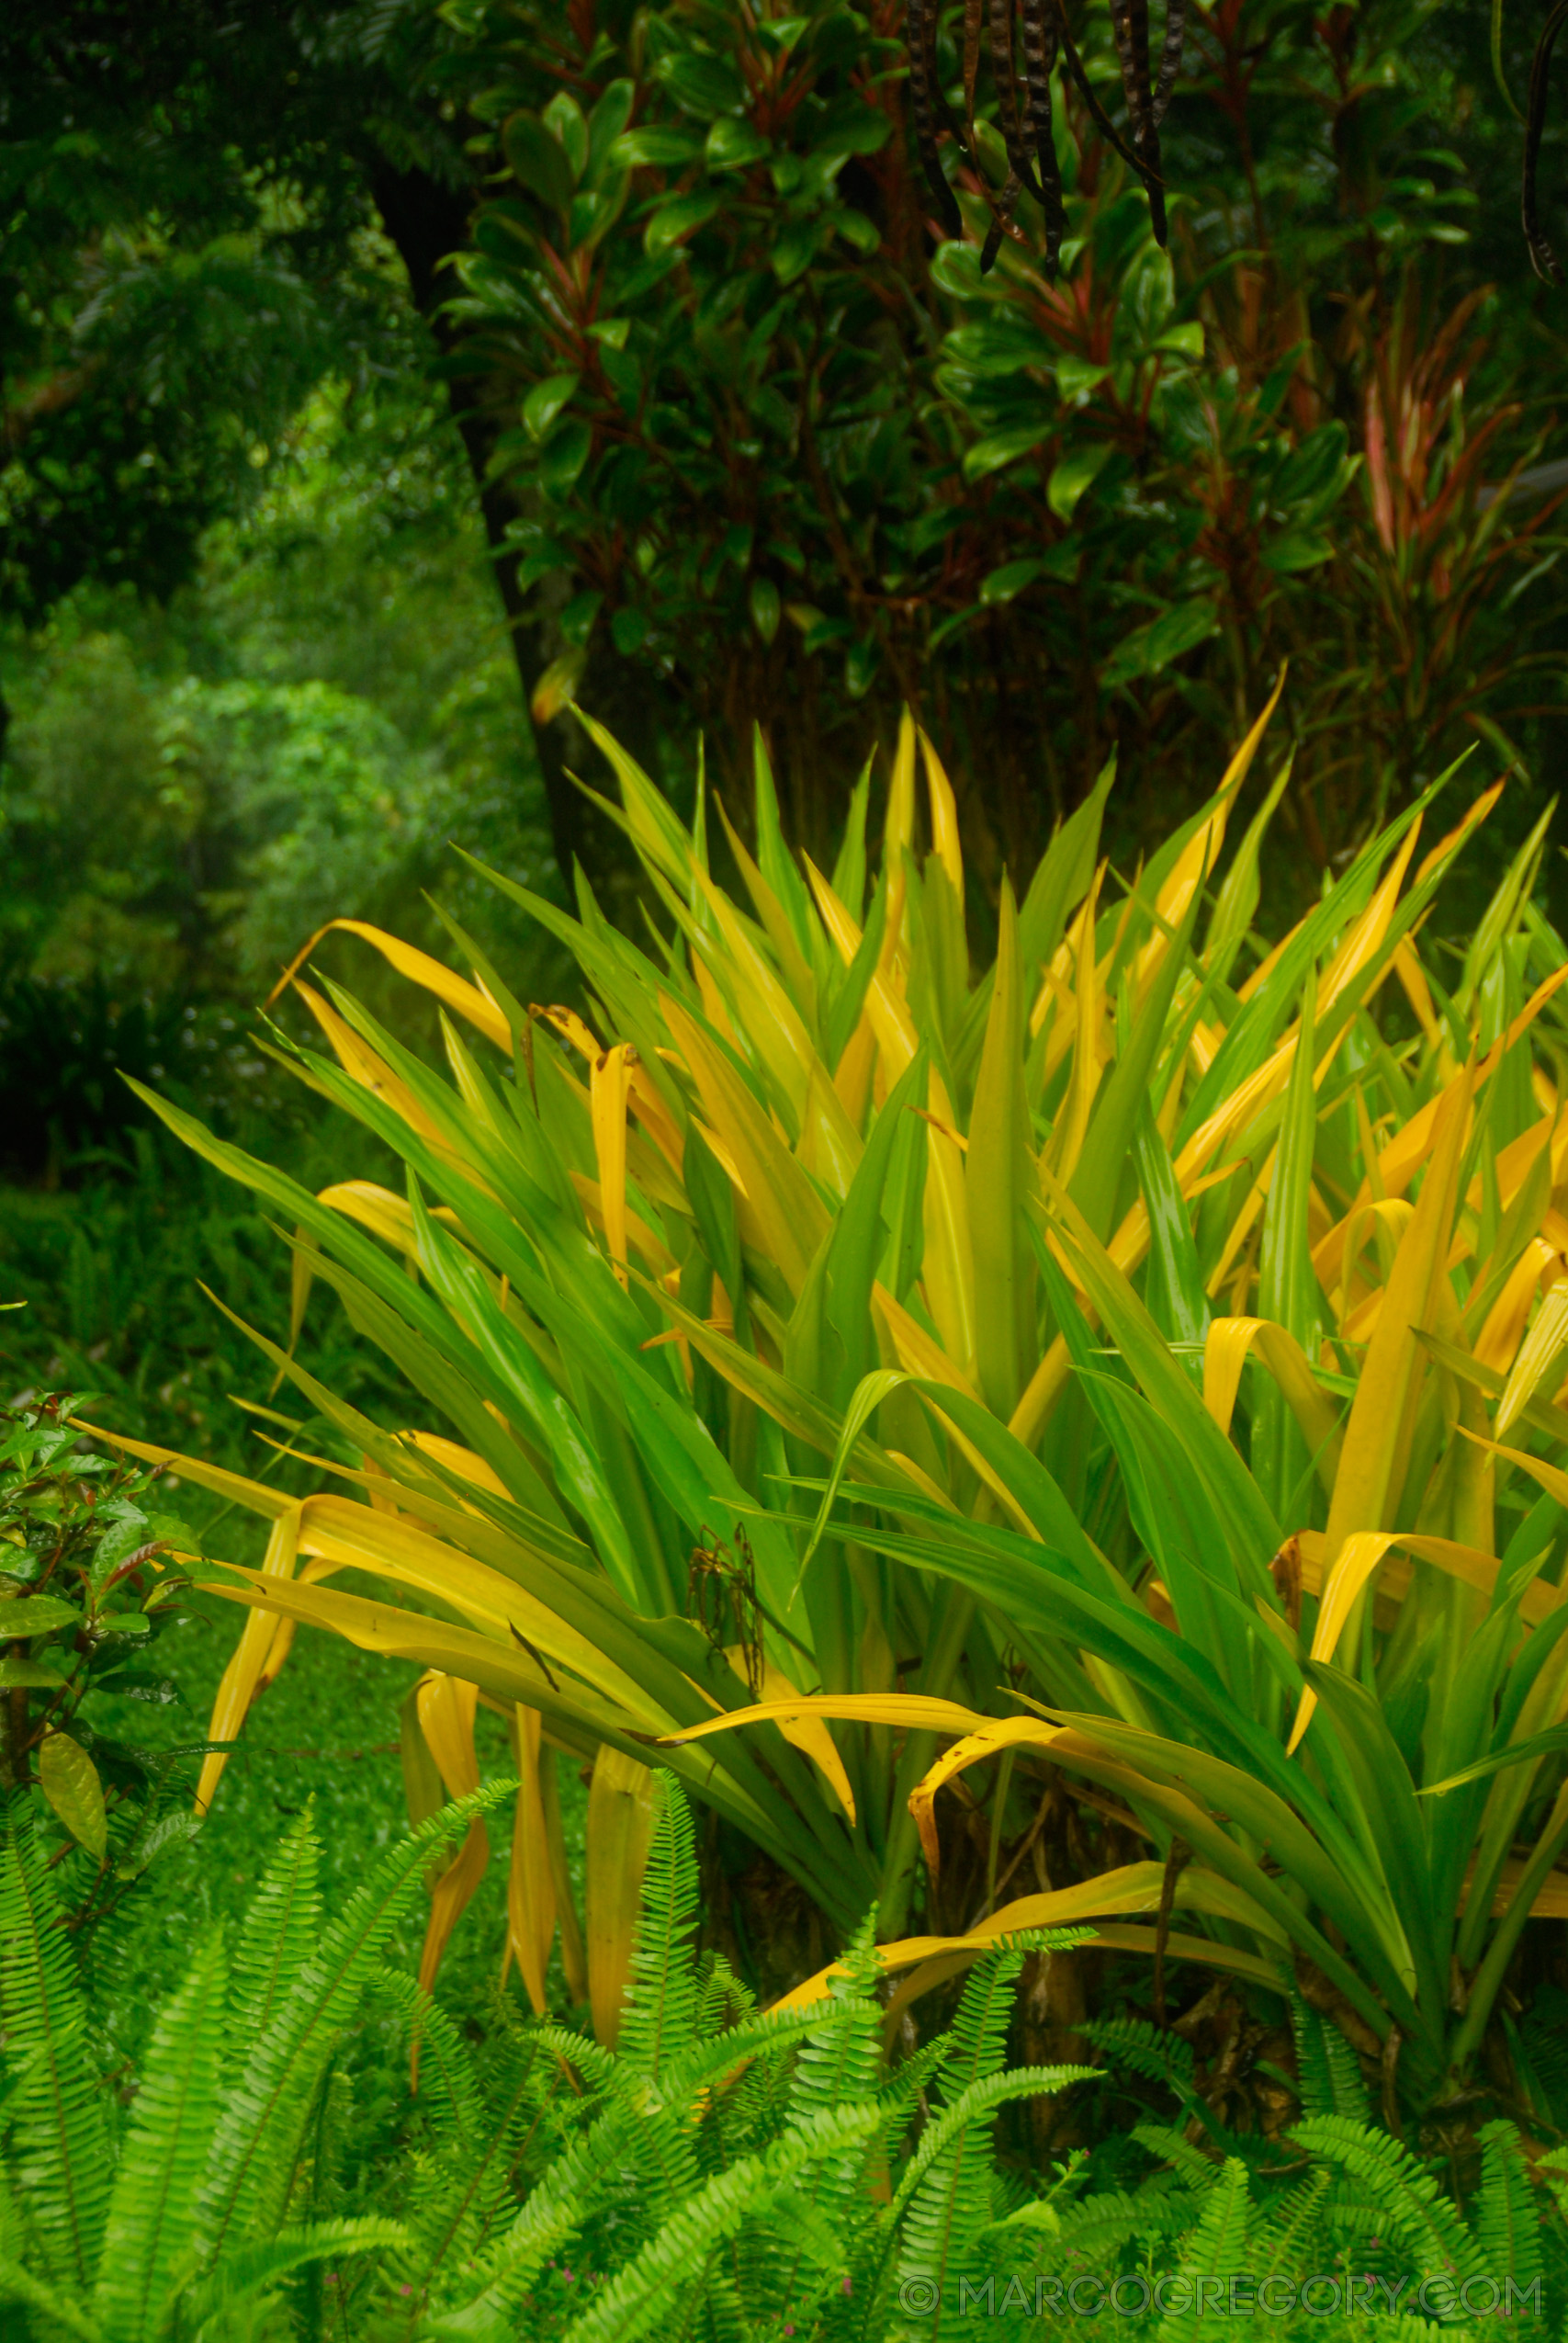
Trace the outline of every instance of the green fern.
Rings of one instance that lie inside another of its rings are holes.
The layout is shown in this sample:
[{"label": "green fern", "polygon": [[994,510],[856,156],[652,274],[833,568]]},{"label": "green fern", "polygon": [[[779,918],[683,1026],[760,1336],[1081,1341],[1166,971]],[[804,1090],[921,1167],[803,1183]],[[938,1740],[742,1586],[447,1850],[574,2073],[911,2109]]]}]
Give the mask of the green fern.
[{"label": "green fern", "polygon": [[391,1849],[326,1930],[274,2012],[227,2097],[216,2128],[197,2212],[203,2252],[220,2255],[231,2238],[278,2224],[288,2202],[311,2105],[341,2028],[365,1989],[399,1917],[419,1890],[431,1858],[462,1827],[505,1794],[506,1783],[495,1783],[444,1808]]},{"label": "green fern", "polygon": [[6,1841],[0,1861],[0,2016],[4,2021],[6,2058],[17,2078],[12,2118],[10,2175],[35,2279],[85,2294],[95,2278],[103,2237],[111,2169],[104,2109],[89,2052],[87,2013],[53,1875],[37,1848],[28,1802],[18,1795],[10,1804]]},{"label": "green fern", "polygon": [[318,1889],[319,1851],[313,1829],[312,1806],[309,1805],[279,1843],[252,1904],[233,1957],[233,2003],[230,2050],[235,2066],[247,2062],[276,2011],[294,1986],[320,1936],[321,1907]]},{"label": "green fern", "polygon": [[[504,1783],[451,1807],[382,1859],[336,1924],[312,1942],[315,1847],[307,1818],[281,1847],[244,1925],[232,1980],[220,1935],[200,1948],[185,1982],[155,2018],[146,2066],[129,2116],[117,2126],[89,2055],[87,2004],[50,1875],[25,1824],[15,1818],[0,1865],[0,2001],[9,2076],[0,2199],[0,2299],[23,2304],[46,2331],[103,2343],[162,2343],[175,2336],[223,2343],[248,2331],[250,2308],[292,2276],[329,2259],[409,2247],[408,2229],[390,2220],[287,2219],[297,2171],[307,2168],[313,2211],[330,2196],[334,2100],[320,2088],[393,1920],[421,1880],[432,1852],[466,1827],[472,1809],[507,1794]],[[245,2045],[245,2064],[234,2071],[234,2042]]]},{"label": "green fern", "polygon": [[1291,2134],[1294,2144],[1344,2169],[1365,2191],[1382,2218],[1385,2233],[1401,2242],[1422,2277],[1456,2269],[1461,2276],[1482,2273],[1482,2257],[1455,2207],[1443,2195],[1437,2180],[1398,2140],[1341,2115],[1306,2120]]},{"label": "green fern", "polygon": [[1478,2134],[1483,2154],[1483,2175],[1471,2222],[1478,2252],[1491,2274],[1500,2279],[1510,2274],[1517,2286],[1526,2290],[1543,2276],[1540,2214],[1531,2189],[1528,2168],[1514,2125],[1495,2121]]},{"label": "green fern", "polygon": [[189,2251],[195,2201],[219,2105],[227,2011],[228,1971],[220,1935],[215,1935],[198,1954],[185,1985],[163,2009],[155,2028],[130,2126],[121,2147],[105,2227],[102,2263],[92,2301],[92,2315],[103,2329],[128,2343],[154,2343],[178,2266]]}]

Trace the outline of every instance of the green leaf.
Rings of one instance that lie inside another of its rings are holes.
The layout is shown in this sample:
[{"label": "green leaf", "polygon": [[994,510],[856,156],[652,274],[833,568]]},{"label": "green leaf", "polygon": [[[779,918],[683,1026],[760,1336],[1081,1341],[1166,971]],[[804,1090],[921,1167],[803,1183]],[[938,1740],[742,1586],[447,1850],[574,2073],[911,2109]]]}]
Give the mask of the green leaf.
[{"label": "green leaf", "polygon": [[819,231],[818,223],[811,219],[790,222],[776,239],[771,255],[771,264],[781,285],[792,284],[805,272],[816,252]]},{"label": "green leaf", "polygon": [[507,120],[502,134],[502,150],[514,176],[544,203],[563,213],[570,206],[575,187],[575,175],[566,150],[536,114],[523,110]]},{"label": "green leaf", "polygon": [[575,181],[580,180],[587,167],[589,153],[589,128],[580,106],[569,91],[560,90],[551,100],[542,115],[543,124],[559,144],[566,155]]},{"label": "green leaf", "polygon": [[694,133],[676,128],[650,127],[624,133],[615,139],[610,150],[611,164],[625,169],[648,166],[678,168],[698,160],[704,153],[703,142]]},{"label": "green leaf", "polygon": [[1265,545],[1261,558],[1265,567],[1278,574],[1295,574],[1314,568],[1331,558],[1334,549],[1331,540],[1319,530],[1286,531]]},{"label": "green leaf", "polygon": [[543,442],[577,390],[581,378],[577,372],[565,372],[551,376],[535,385],[522,402],[523,421],[531,436],[537,442]]},{"label": "green leaf", "polygon": [[570,494],[587,462],[592,447],[592,434],[588,423],[579,420],[560,425],[540,456],[537,468],[540,483],[552,498],[559,502]]},{"label": "green leaf", "polygon": [[771,645],[777,634],[781,617],[781,599],[776,583],[765,577],[752,577],[749,592],[750,611],[753,626],[763,643]]},{"label": "green leaf", "polygon": [[983,438],[970,447],[964,458],[964,474],[966,481],[973,483],[1003,468],[1033,450],[1048,436],[1052,424],[1043,419],[1040,423],[1012,427]]},{"label": "green leaf", "polygon": [[1219,631],[1219,617],[1214,603],[1205,596],[1174,606],[1159,618],[1128,635],[1100,670],[1101,688],[1110,689],[1158,671]]},{"label": "green leaf", "polygon": [[772,151],[772,142],[748,121],[723,119],[715,122],[706,141],[705,158],[709,169],[739,169],[766,157]]},{"label": "green leaf", "polygon": [[1110,442],[1096,442],[1069,453],[1053,470],[1047,484],[1047,500],[1053,512],[1064,521],[1070,520],[1077,506],[1114,451]]},{"label": "green leaf", "polygon": [[92,1760],[77,1741],[64,1733],[51,1731],[47,1735],[38,1753],[39,1781],[46,1800],[70,1834],[90,1853],[102,1860],[107,1851],[107,1819],[101,1782]]},{"label": "green leaf", "polygon": [[62,1629],[80,1627],[83,1615],[77,1606],[53,1596],[21,1596],[0,1602],[0,1641],[57,1633]]},{"label": "green leaf", "polygon": [[991,572],[983,582],[979,591],[982,604],[992,605],[1006,603],[1045,573],[1045,564],[1037,558],[1027,558],[1011,561]]},{"label": "green leaf", "polygon": [[724,201],[721,192],[711,189],[679,197],[660,208],[649,220],[644,235],[644,246],[650,258],[660,258],[713,217]]},{"label": "green leaf", "polygon": [[29,1658],[7,1655],[0,1658],[0,1691],[17,1687],[54,1690],[66,1682],[67,1679],[55,1670]]}]

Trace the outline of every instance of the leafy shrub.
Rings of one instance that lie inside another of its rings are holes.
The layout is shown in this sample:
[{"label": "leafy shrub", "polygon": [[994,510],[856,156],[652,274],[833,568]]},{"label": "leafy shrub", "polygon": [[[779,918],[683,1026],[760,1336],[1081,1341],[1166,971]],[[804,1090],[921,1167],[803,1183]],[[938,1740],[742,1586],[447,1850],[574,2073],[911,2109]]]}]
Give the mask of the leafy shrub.
[{"label": "leafy shrub", "polygon": [[99,2343],[143,2343],[172,2335],[216,2338],[251,2333],[257,2303],[300,2267],[400,2244],[405,2233],[389,2218],[295,2220],[296,2185],[335,2048],[356,2012],[399,1909],[417,1892],[423,1868],[468,1817],[462,1807],[438,1817],[384,1855],[340,1913],[323,1927],[314,1889],[316,1850],[306,1820],[285,1838],[231,1956],[219,1931],[199,1947],[183,1987],[163,2008],[129,2116],[95,2071],[90,2020],[54,1882],[24,1817],[14,1809],[0,1870],[0,2001],[7,2068],[6,2189],[0,2202],[0,2292],[33,2313],[42,2333],[66,2332]]},{"label": "leafy shrub", "polygon": [[58,1394],[0,1414],[0,1789],[15,1802],[30,1786],[39,1789],[63,1830],[97,1867],[73,1926],[193,1828],[187,1815],[165,1813],[174,1767],[97,1731],[94,1716],[103,1692],[156,1699],[165,1696],[161,1644],[192,1574],[201,1575],[199,1541],[183,1521],[161,1508],[163,1471],[140,1469],[87,1449],[75,1416],[81,1401]]},{"label": "leafy shrub", "polygon": [[[321,1276],[448,1427],[398,1439],[294,1369],[299,1388],[365,1455],[368,1502],[246,1492],[276,1540],[212,1722],[226,1741],[296,1623],[329,1627],[618,1765],[669,1737],[682,1780],[807,1886],[840,1930],[874,1890],[890,1933],[923,1892],[927,1930],[971,1958],[1006,1840],[1027,1828],[1034,1751],[1124,1798],[1149,1851],[1076,1856],[1070,1884],[1005,1906],[1003,1926],[1097,1921],[1102,1942],[1209,1963],[1278,1993],[1301,1964],[1365,2048],[1399,2033],[1398,2087],[1422,2105],[1477,2053],[1527,1918],[1559,1908],[1568,1806],[1561,1794],[1558,1466],[1511,1443],[1559,1440],[1563,1274],[1555,1233],[1555,1049],[1567,953],[1529,900],[1540,826],[1452,969],[1414,938],[1490,796],[1415,862],[1422,806],[1379,832],[1303,922],[1271,948],[1251,934],[1261,838],[1282,774],[1200,916],[1260,719],[1213,798],[1113,903],[1095,864],[1099,797],[1060,833],[1019,910],[1005,895],[998,961],[972,982],[951,787],[927,751],[932,853],[912,854],[917,740],[907,731],[870,908],[859,826],[829,882],[785,854],[768,767],[760,760],[749,918],[711,878],[702,812],[692,833],[611,741],[624,818],[673,931],[648,954],[609,929],[585,892],[581,922],[530,905],[579,955],[594,1016],[523,1009],[479,952],[474,982],[375,936],[384,956],[512,1059],[489,1072],[449,1027],[446,1083],[342,992],[300,989],[339,1060],[301,1052],[300,1072],[403,1156],[408,1194],[342,1182],[315,1197],[165,1107],[170,1126],[296,1223],[296,1323]],[[513,1947],[534,1963],[564,1907],[549,1881],[544,1798],[521,1742]],[[410,1779],[461,1783],[466,1719],[432,1688],[407,1747]],[[941,1866],[936,1793],[983,1756],[993,1805]],[[432,1918],[432,1962],[479,1873],[451,1877]],[[368,1568],[423,1617],[324,1582]],[[1409,1006],[1408,1040],[1376,1004],[1392,979]],[[1004,1719],[1021,1682],[1051,1720]],[[1454,1957],[1472,1981],[1462,2017],[1447,1985]],[[965,1737],[931,1771],[939,1734]]]},{"label": "leafy shrub", "polygon": [[[554,10],[453,0],[442,12],[462,38],[440,69],[453,96],[469,96],[497,180],[475,221],[454,371],[489,401],[530,612],[551,624],[559,656],[540,680],[535,714],[551,718],[574,689],[658,773],[660,740],[702,725],[739,758],[753,718],[769,735],[797,841],[822,858],[836,834],[863,700],[890,736],[899,701],[919,706],[954,764],[966,844],[987,877],[1031,861],[1117,741],[1145,797],[1119,816],[1150,836],[1204,795],[1216,745],[1290,658],[1288,712],[1305,784],[1285,816],[1319,867],[1475,737],[1526,725],[1554,698],[1562,606],[1550,578],[1562,537],[1549,511],[1479,497],[1539,445],[1508,385],[1522,363],[1508,314],[1436,264],[1464,239],[1472,193],[1434,99],[1451,65],[1423,70],[1425,20],[1400,0],[1331,19],[1288,6],[1189,18],[1186,66],[1161,130],[1172,221],[1170,254],[1155,246],[1146,200],[1062,69],[1052,99],[1066,222],[1058,277],[1041,205],[1026,191],[990,273],[980,259],[1010,166],[995,85],[964,86],[956,11],[937,17],[936,83],[982,167],[945,142],[946,208],[921,183],[897,12],[818,0],[781,17],[725,5],[601,8],[559,28]],[[1092,82],[1118,86],[1110,27],[1098,9],[1073,13]],[[1483,318],[1509,356],[1490,361]]]},{"label": "leafy shrub", "polygon": [[[1463,2215],[1416,2156],[1371,2124],[1336,2036],[1297,2003],[1298,2114],[1271,2138],[1227,2134],[1192,2087],[1188,2044],[1122,2022],[1095,2030],[1103,2055],[1173,2083],[1191,2132],[1145,2119],[1123,2144],[1123,2183],[1097,2183],[1091,2153],[1031,2176],[998,2155],[993,2134],[1000,2110],[1033,2091],[1070,2094],[1092,2070],[1009,2066],[1005,2042],[1023,1952],[1071,1942],[1059,1936],[998,1941],[968,1981],[949,2028],[901,2058],[864,1927],[840,1964],[776,2009],[759,2012],[721,1958],[694,1953],[701,1898],[687,1808],[669,1792],[650,1847],[632,1986],[615,2054],[552,2021],[521,2026],[502,2005],[460,2025],[382,1958],[391,1925],[432,1851],[459,1830],[474,1802],[451,1808],[382,1857],[337,1918],[322,1919],[309,1815],[282,1839],[231,1956],[215,1930],[160,2011],[131,2104],[93,2088],[93,1995],[83,1993],[49,1874],[15,1821],[0,1873],[6,1935],[0,1978],[7,2068],[0,2228],[0,2292],[41,2336],[63,2330],[98,2343],[228,2343],[242,2336],[532,2338],[792,2330],[815,2343],[939,2343],[982,2314],[1007,2338],[1039,2333],[1075,2280],[1100,2303],[1116,2279],[1145,2280],[1140,2332],[1150,2332],[1148,2275],[1195,2295],[1199,2280],[1292,2281],[1328,2271],[1366,2307],[1433,2282],[1433,2317],[1405,2303],[1404,2337],[1439,2334],[1442,2287],[1514,2285],[1524,2301],[1562,2265],[1562,2224],[1542,2209],[1512,2125],[1487,2128]],[[421,2089],[389,2119],[377,2047],[417,2041]],[[1325,2332],[1318,2299],[1279,2321],[1281,2333]],[[1535,2167],[1548,2192],[1568,2194],[1561,2152]]]}]

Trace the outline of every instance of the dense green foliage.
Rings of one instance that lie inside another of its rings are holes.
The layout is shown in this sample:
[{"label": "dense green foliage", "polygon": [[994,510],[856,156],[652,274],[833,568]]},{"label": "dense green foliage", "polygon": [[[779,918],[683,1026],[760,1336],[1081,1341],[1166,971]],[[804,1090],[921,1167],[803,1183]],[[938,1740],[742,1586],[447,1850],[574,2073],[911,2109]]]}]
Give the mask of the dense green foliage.
[{"label": "dense green foliage", "polygon": [[[1371,2124],[1359,2073],[1336,2036],[1298,2003],[1289,2111],[1272,2134],[1228,2130],[1199,2087],[1187,2043],[1122,2020],[1094,2027],[1095,2056],[1125,2073],[1137,2117],[1125,2135],[1031,2178],[997,2146],[997,2121],[1010,2101],[1044,2088],[1069,2098],[1093,2070],[1010,2066],[1006,2051],[1025,1940],[998,1945],[969,1979],[947,2028],[903,2056],[871,1984],[863,1933],[821,1996],[759,2014],[721,1957],[694,1952],[699,1886],[686,1808],[670,1794],[650,1851],[633,1983],[619,2049],[613,2055],[556,2020],[523,2025],[503,2000],[460,2026],[384,1956],[430,1851],[460,1828],[472,1806],[455,1806],[385,1853],[334,1912],[320,1893],[321,1851],[308,1815],[281,1833],[240,1924],[207,1931],[152,2019],[130,2103],[94,2089],[102,1985],[81,1976],[51,1876],[15,1814],[0,1868],[6,1939],[0,1983],[10,2082],[0,2146],[0,2294],[30,2342],[241,2343],[241,2338],[571,2338],[795,2334],[819,2343],[938,2343],[981,2315],[1006,2339],[1059,2331],[1109,2294],[1149,2333],[1151,2278],[1179,2316],[1203,2279],[1238,2277],[1279,2303],[1316,2271],[1318,2296],[1278,2318],[1281,2333],[1324,2332],[1324,2288],[1353,2283],[1362,2310],[1405,2294],[1405,2337],[1440,2334],[1443,2311],[1547,2299],[1563,2271],[1562,2155],[1529,2166],[1507,2123],[1483,2133],[1463,2213],[1438,2188],[1431,2166]],[[387,2070],[417,2041],[421,2088],[412,2100]]]},{"label": "dense green foliage", "polygon": [[[1551,418],[1531,379],[1561,334],[1516,274],[1506,298],[1488,298],[1468,251],[1479,146],[1456,152],[1456,119],[1478,96],[1440,15],[1400,0],[1321,19],[1293,6],[1196,9],[1163,138],[1171,252],[1156,249],[1145,197],[1061,71],[1055,134],[1067,210],[1061,277],[1049,266],[1043,209],[1028,194],[989,276],[979,255],[1008,164],[992,77],[960,86],[957,9],[942,12],[936,66],[953,116],[972,118],[980,172],[942,146],[958,206],[940,235],[911,147],[900,12],[822,1],[773,19],[711,4],[557,12],[453,0],[444,12],[468,40],[438,71],[493,129],[474,143],[496,167],[462,266],[464,343],[446,363],[477,378],[499,428],[495,458],[522,501],[520,579],[561,646],[535,705],[548,713],[569,688],[653,766],[659,734],[712,722],[716,756],[739,755],[753,719],[768,732],[794,835],[820,857],[836,836],[860,701],[889,724],[901,700],[920,708],[955,768],[965,838],[987,881],[1030,867],[1050,824],[1086,793],[1111,741],[1152,804],[1195,803],[1218,743],[1290,659],[1285,716],[1300,746],[1289,830],[1319,866],[1480,733],[1511,758],[1515,734],[1550,762],[1562,631],[1552,516],[1479,493],[1529,460]],[[1120,87],[1109,19],[1073,13],[1092,79]],[[641,707],[615,678],[628,662],[648,682]]]}]

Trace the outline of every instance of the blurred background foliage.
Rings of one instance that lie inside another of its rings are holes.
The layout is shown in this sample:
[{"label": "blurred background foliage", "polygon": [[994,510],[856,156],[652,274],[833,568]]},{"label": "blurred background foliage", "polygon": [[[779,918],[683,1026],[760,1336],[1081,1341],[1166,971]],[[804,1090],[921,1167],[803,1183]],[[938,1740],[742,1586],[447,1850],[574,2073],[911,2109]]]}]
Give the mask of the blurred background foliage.
[{"label": "blurred background foliage", "polygon": [[[18,1374],[118,1381],[128,1424],[191,1445],[197,1427],[159,1412],[258,1389],[246,1350],[193,1290],[223,1249],[265,1241],[156,1144],[115,1070],[135,1071],[309,1176],[309,1139],[253,1038],[276,970],[332,912],[440,945],[432,892],[496,954],[516,992],[548,1000],[560,971],[524,953],[497,890],[469,889],[453,843],[562,900],[577,858],[615,919],[638,918],[619,840],[572,785],[593,773],[572,692],[681,796],[698,730],[735,812],[753,717],[768,734],[793,835],[828,853],[861,762],[913,701],[953,773],[980,938],[1006,863],[1020,882],[1114,746],[1122,762],[1105,832],[1120,870],[1195,799],[1287,658],[1280,727],[1296,753],[1263,872],[1269,924],[1300,908],[1388,807],[1470,748],[1469,784],[1512,766],[1515,784],[1469,875],[1478,900],[1559,778],[1564,640],[1558,503],[1529,477],[1558,457],[1564,308],[1530,273],[1517,225],[1518,122],[1534,27],[1461,0],[1219,0],[1189,8],[1186,63],[1162,129],[1171,249],[1155,248],[1145,200],[1077,92],[1055,84],[1067,234],[1054,283],[1031,197],[988,275],[978,261],[1005,163],[990,65],[975,96],[976,173],[942,141],[966,236],[951,242],[918,166],[897,0],[324,0],[285,13],[263,0],[16,0],[0,33],[0,1280],[33,1303],[4,1333]],[[1068,0],[1087,73],[1113,124],[1124,119],[1108,16]],[[961,116],[961,11],[938,22],[937,78]],[[1563,131],[1548,119],[1540,178],[1549,231],[1564,190]],[[255,1311],[276,1334],[287,1303],[256,1269]]]}]

